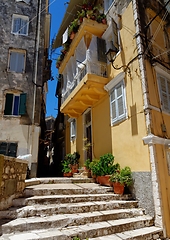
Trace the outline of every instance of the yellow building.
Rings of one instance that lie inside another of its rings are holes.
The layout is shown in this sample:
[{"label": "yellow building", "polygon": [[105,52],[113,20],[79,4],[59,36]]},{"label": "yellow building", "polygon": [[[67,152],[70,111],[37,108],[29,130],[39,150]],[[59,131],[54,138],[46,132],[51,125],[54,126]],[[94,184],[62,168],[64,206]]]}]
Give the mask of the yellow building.
[{"label": "yellow building", "polygon": [[[139,206],[144,208],[146,212],[155,217],[155,224],[163,227],[165,236],[170,237],[170,152],[169,148],[170,144],[170,59],[169,51],[170,45],[170,26],[169,1],[152,1],[132,0],[112,1],[106,0],[98,2],[95,9],[88,5],[84,6],[83,1],[71,0],[68,7],[54,44],[55,49],[63,44],[63,52],[57,62],[62,83],[62,102],[60,110],[66,117],[66,135],[65,143],[66,153],[77,151],[80,153],[80,165],[82,166],[87,158],[98,158],[103,154],[111,152],[115,157],[115,161],[123,167],[129,165],[133,171],[134,185],[133,192],[134,196],[139,202]],[[78,27],[75,36],[71,40],[71,30],[67,27],[72,25],[71,20],[78,18],[78,26],[74,20],[74,27]],[[86,15],[81,23],[80,16],[85,8]],[[86,142],[90,143],[90,150],[86,151],[85,146]],[[106,14],[107,23],[101,21]],[[106,55],[111,57],[110,62],[106,59]]]}]

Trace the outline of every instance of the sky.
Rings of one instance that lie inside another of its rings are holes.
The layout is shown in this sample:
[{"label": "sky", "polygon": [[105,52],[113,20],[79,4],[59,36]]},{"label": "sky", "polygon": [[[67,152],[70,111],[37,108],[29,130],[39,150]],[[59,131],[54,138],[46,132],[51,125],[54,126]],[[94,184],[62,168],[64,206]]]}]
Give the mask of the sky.
[{"label": "sky", "polygon": [[[51,81],[50,79],[48,82],[48,90],[46,104],[46,115],[47,117],[50,116],[56,117],[58,112],[57,106],[58,108],[58,102],[56,96],[55,98],[56,87],[58,72],[56,66],[56,60],[58,56],[60,53],[60,49],[56,49],[53,53],[51,58],[52,60],[52,75],[54,79],[54,80]],[[50,4],[49,11],[51,15],[51,25],[50,40],[50,44],[51,44],[57,33],[61,23],[67,7],[66,0],[50,0]]]}]

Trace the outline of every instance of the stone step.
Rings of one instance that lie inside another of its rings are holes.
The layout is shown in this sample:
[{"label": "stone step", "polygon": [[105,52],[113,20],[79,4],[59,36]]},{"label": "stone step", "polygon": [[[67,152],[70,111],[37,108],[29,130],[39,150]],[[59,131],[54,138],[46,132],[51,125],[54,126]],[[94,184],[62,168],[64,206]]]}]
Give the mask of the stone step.
[{"label": "stone step", "polygon": [[138,240],[151,240],[155,239],[156,240],[161,239],[159,240],[163,239],[162,229],[158,227],[152,226],[150,227],[146,227],[139,229],[132,230],[130,231],[126,231],[119,233],[113,234],[111,235],[94,238],[90,238],[87,240],[106,240],[107,237],[107,240],[129,240],[133,239]]},{"label": "stone step", "polygon": [[125,231],[147,227],[153,225],[153,219],[149,216],[137,216],[137,217],[115,220],[110,220],[106,222],[102,222],[92,223],[87,224],[78,226],[73,226],[65,228],[52,228],[40,230],[35,230],[27,232],[21,233],[8,234],[4,234],[2,239],[7,239],[14,240],[23,239],[21,240],[28,239],[26,240],[31,239],[31,240],[38,239],[48,240],[52,239],[61,240],[71,240],[74,236],[78,236],[81,239],[85,239],[91,237],[93,237],[91,238],[103,236],[107,237],[107,235],[118,233],[121,233]]},{"label": "stone step", "polygon": [[120,200],[131,200],[131,195],[122,195],[111,193],[104,194],[106,193],[102,194],[94,194],[68,195],[59,195],[35,196],[26,198],[22,198],[14,199],[13,202],[13,206],[17,207],[22,206],[28,205],[43,204],[51,204],[70,203],[82,202],[93,201],[101,201]]},{"label": "stone step", "polygon": [[8,219],[23,218],[37,216],[48,216],[56,214],[67,214],[89,212],[100,211],[118,209],[133,208],[137,208],[138,206],[138,202],[136,201],[113,200],[108,202],[104,201],[86,202],[70,203],[66,203],[55,205],[57,204],[45,205],[39,205],[37,204],[33,206],[26,206],[21,208],[17,208],[13,207],[8,210],[4,211],[0,211],[0,218],[10,218]]},{"label": "stone step", "polygon": [[26,187],[26,188],[24,191],[24,197],[33,196],[56,195],[64,195],[83,194],[102,194],[110,192],[114,193],[113,192],[113,188],[111,187],[101,186],[97,184],[93,183],[79,183],[71,184],[67,183],[69,184],[42,184],[31,186]]},{"label": "stone step", "polygon": [[92,178],[75,178],[71,177],[73,178],[63,177],[65,178],[61,177],[57,177],[59,178],[36,178],[26,179],[25,182],[26,187],[29,186],[31,186],[39,184],[64,184],[71,183],[69,184],[74,183],[94,183],[94,179]]},{"label": "stone step", "polygon": [[143,211],[140,209],[116,209],[118,210],[113,210],[96,212],[73,214],[61,214],[45,217],[36,217],[22,218],[16,219],[10,222],[3,225],[2,228],[3,234],[7,234],[13,232],[13,233],[18,232],[29,231],[37,229],[52,228],[56,228],[70,226],[81,225],[94,222],[101,222],[111,220],[116,220],[126,218],[130,218],[143,215]]}]

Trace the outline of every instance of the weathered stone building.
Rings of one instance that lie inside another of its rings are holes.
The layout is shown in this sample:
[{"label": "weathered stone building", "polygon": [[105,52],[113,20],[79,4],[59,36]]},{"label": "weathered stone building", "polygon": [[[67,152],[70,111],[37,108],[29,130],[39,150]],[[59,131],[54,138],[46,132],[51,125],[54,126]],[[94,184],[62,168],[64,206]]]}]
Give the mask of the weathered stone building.
[{"label": "weathered stone building", "polygon": [[37,163],[38,149],[40,130],[40,120],[45,110],[45,94],[47,90],[46,82],[50,77],[50,62],[47,55],[48,54],[49,36],[50,16],[48,13],[48,0],[39,0],[35,1],[29,0],[10,0],[12,1],[1,0],[0,5],[0,19],[1,25],[0,36],[0,153],[6,155],[15,157],[20,156],[27,155],[31,156],[29,162],[29,167],[31,170],[31,176],[36,176],[37,168]]}]

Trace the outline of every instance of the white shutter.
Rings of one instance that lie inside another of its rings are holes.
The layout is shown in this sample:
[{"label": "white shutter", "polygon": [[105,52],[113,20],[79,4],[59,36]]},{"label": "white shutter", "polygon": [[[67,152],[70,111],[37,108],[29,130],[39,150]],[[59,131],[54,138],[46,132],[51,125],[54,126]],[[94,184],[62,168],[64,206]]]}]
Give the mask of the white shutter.
[{"label": "white shutter", "polygon": [[16,72],[21,73],[24,71],[24,66],[25,58],[25,54],[21,53],[17,53],[17,61],[16,59],[17,65]]},{"label": "white shutter", "polygon": [[161,96],[161,103],[164,110],[169,111],[170,111],[170,82],[166,81],[168,80],[162,76],[159,76],[159,81]]},{"label": "white shutter", "polygon": [[74,138],[75,138],[76,134],[76,121],[74,118],[72,122],[71,120],[70,127],[70,131],[71,139]]},{"label": "white shutter", "polygon": [[25,34],[26,35],[27,34],[27,30],[28,22],[29,21],[21,19],[20,32],[21,34]]},{"label": "white shutter", "polygon": [[14,18],[13,21],[13,28],[12,32],[15,33],[17,33],[20,28],[20,19],[18,18]]},{"label": "white shutter", "polygon": [[16,52],[12,52],[11,50],[10,55],[9,68],[10,71],[16,71],[16,65],[17,53]]}]

